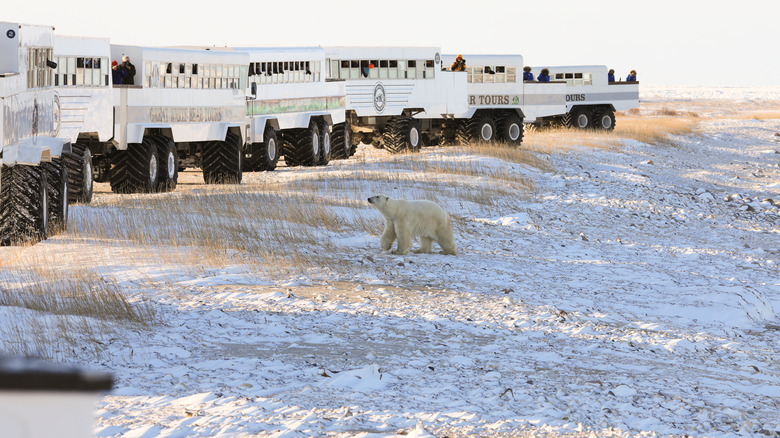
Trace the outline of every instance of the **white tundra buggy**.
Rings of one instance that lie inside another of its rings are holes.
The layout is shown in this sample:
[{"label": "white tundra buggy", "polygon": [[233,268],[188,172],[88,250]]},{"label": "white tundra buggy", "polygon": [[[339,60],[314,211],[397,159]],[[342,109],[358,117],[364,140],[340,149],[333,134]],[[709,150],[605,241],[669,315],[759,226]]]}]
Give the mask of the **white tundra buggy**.
[{"label": "white tundra buggy", "polygon": [[[467,76],[468,110],[463,113],[455,114],[454,119],[446,121],[441,140],[444,144],[499,141],[516,146],[522,142],[524,123],[533,123],[546,117],[560,114],[566,111],[565,93],[566,88],[564,83],[523,82],[523,57],[519,55],[482,55],[466,54],[461,56],[465,64],[464,70]],[[444,55],[444,66],[452,65],[458,55]]]},{"label": "white tundra buggy", "polygon": [[[93,181],[110,182],[112,190],[120,193],[169,191],[176,188],[179,171],[187,167],[201,167],[206,183],[229,183],[241,181],[243,156],[248,123],[245,94],[248,59],[247,53],[186,49],[112,45],[105,39],[57,36],[55,43],[55,54],[58,64],[53,80],[61,97],[63,118],[62,131],[74,144],[73,153],[68,160],[69,176],[74,186],[72,199],[90,202]],[[121,64],[126,58],[136,68],[132,83],[114,83],[111,63]]]},{"label": "white tundra buggy", "polygon": [[[549,71],[551,81],[565,83],[565,110],[556,115],[539,119],[536,123],[540,125],[557,124],[582,129],[594,129],[615,130],[615,112],[628,110],[639,107],[638,81],[608,81],[608,67],[603,65],[586,65],[584,66],[560,66],[546,67]],[[533,67],[533,73],[538,74],[543,67]]]},{"label": "white tundra buggy", "polygon": [[8,245],[24,240],[39,241],[66,227],[68,212],[68,182],[62,161],[62,155],[70,151],[70,142],[57,137],[58,102],[52,83],[53,27],[0,22],[0,147],[0,245]]},{"label": "white tundra buggy", "polygon": [[440,49],[433,47],[324,47],[328,60],[327,75],[330,80],[345,82],[347,122],[352,132],[352,153],[357,143],[363,142],[396,153],[404,151],[419,151],[425,141],[430,144],[439,136],[445,120],[467,111],[465,73],[443,70]]}]

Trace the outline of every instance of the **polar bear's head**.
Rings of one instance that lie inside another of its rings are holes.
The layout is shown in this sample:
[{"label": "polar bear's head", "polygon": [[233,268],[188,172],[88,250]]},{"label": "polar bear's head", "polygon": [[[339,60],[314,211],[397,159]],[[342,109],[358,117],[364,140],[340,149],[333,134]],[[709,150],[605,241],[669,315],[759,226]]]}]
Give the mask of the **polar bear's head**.
[{"label": "polar bear's head", "polygon": [[370,204],[379,209],[381,209],[386,203],[390,198],[384,195],[377,195],[370,197],[367,199],[369,204]]}]

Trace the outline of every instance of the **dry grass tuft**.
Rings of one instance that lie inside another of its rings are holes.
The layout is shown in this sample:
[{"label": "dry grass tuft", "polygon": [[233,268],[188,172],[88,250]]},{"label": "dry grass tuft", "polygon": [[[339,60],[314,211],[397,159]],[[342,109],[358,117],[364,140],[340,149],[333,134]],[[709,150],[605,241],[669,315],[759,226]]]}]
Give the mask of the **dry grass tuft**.
[{"label": "dry grass tuft", "polygon": [[626,117],[619,120],[615,127],[614,135],[618,137],[629,138],[649,144],[671,144],[671,136],[678,135],[690,135],[695,133],[696,129],[696,122],[690,118],[680,117],[646,117],[638,118]]},{"label": "dry grass tuft", "polygon": [[740,119],[753,120],[775,120],[780,119],[780,112],[776,111],[767,111],[765,112],[753,112],[745,114],[739,114],[736,118]]},{"label": "dry grass tuft", "polygon": [[148,302],[128,300],[115,280],[101,276],[94,270],[62,266],[55,261],[39,259],[26,262],[27,269],[6,270],[0,280],[0,305],[3,309],[3,315],[11,317],[0,323],[0,346],[4,353],[19,356],[32,356],[55,360],[73,357],[100,359],[105,345],[112,339],[126,337],[126,333],[151,328],[156,322],[155,310]]}]

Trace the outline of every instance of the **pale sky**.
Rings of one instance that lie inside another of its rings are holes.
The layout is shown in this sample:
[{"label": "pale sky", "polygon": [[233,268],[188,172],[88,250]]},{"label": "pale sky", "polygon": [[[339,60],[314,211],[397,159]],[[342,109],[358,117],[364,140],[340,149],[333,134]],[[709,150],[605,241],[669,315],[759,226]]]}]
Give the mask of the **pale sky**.
[{"label": "pale sky", "polygon": [[711,1],[667,0],[646,1],[624,0],[566,0],[529,2],[516,0],[396,0],[390,1],[316,0],[239,0],[183,2],[168,0],[99,1],[95,0],[9,0],[2,6],[0,20],[5,21],[53,25],[61,34],[107,37],[119,44],[158,45],[302,46],[347,45],[438,46],[445,53],[522,54],[526,64],[531,66],[598,64],[609,65],[623,80],[630,69],[637,69],[640,84],[657,85],[750,86],[780,86],[780,0]]}]

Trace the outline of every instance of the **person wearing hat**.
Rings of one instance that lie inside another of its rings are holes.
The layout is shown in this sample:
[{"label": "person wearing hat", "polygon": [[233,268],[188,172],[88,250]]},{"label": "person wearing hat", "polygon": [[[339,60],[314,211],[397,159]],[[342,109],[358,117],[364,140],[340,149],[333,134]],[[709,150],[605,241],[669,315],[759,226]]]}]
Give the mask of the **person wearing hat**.
[{"label": "person wearing hat", "polygon": [[113,84],[122,84],[123,82],[123,76],[124,70],[120,69],[118,64],[116,60],[113,60],[111,66],[112,64],[112,78]]},{"label": "person wearing hat", "polygon": [[457,55],[456,59],[455,60],[451,66],[451,70],[454,71],[465,71],[466,67],[466,63],[462,56],[463,55]]},{"label": "person wearing hat", "polygon": [[526,81],[533,82],[534,79],[531,70],[532,70],[530,66],[525,66],[523,69],[523,81]]},{"label": "person wearing hat", "polygon": [[626,81],[637,81],[637,74],[635,70],[631,70],[626,79]]},{"label": "person wearing hat", "polygon": [[119,69],[124,71],[122,79],[124,84],[128,84],[133,85],[134,83],[134,77],[136,73],[136,69],[134,65],[130,61],[129,55],[122,55],[123,62],[120,64]]},{"label": "person wearing hat", "polygon": [[549,70],[547,68],[543,68],[537,78],[538,82],[550,82]]}]

